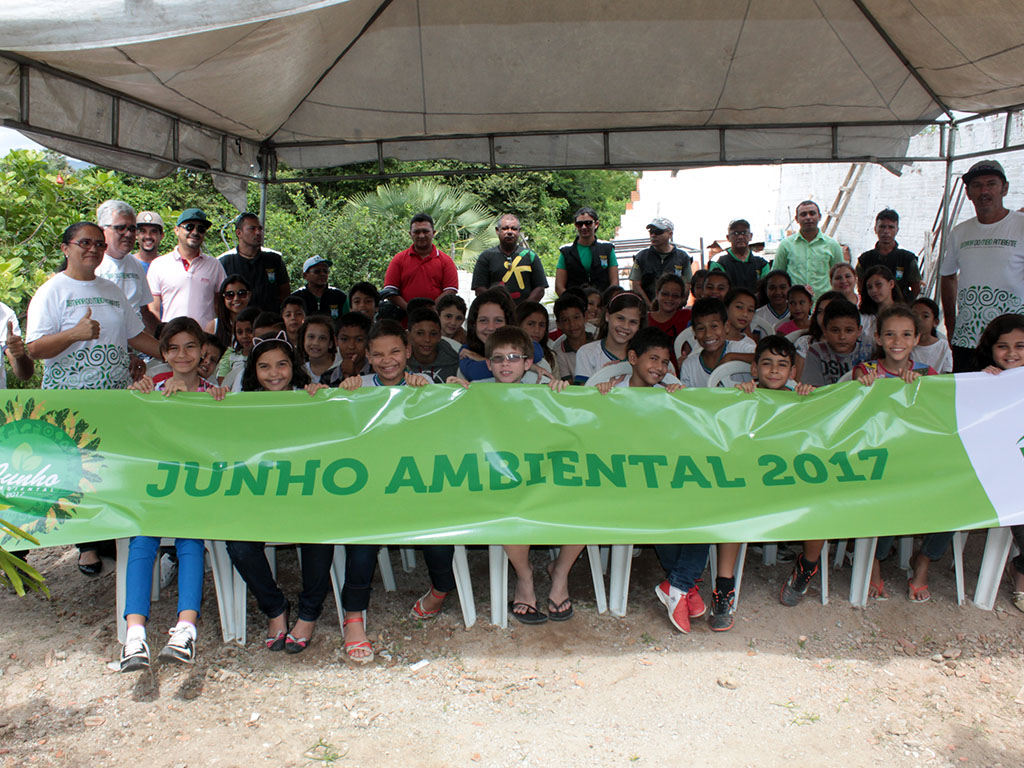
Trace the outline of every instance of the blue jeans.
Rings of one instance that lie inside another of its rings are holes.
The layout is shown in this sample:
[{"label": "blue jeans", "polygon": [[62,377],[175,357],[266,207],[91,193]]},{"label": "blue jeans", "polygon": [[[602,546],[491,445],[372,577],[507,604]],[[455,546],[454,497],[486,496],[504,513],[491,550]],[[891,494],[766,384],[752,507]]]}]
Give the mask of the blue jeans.
[{"label": "blue jeans", "polygon": [[710,544],[657,544],[655,549],[663,567],[670,585],[686,592],[695,586],[697,580],[703,571],[707,562],[710,548]]},{"label": "blue jeans", "polygon": [[[953,538],[955,532],[939,532],[930,534],[924,536],[920,552],[933,562],[941,559]],[[896,536],[878,537],[876,548],[876,560],[884,560],[889,556]]]},{"label": "blue jeans", "polygon": [[[149,617],[154,563],[160,546],[160,537],[135,536],[130,540],[126,573],[125,615],[134,614]],[[204,573],[204,544],[202,540],[188,539],[175,539],[175,546],[178,558],[178,613],[188,610],[200,611]]]},{"label": "blue jeans", "polygon": [[[263,542],[228,541],[226,545],[233,564],[255,597],[259,608],[269,618],[276,618],[286,610],[288,602],[273,575],[266,557]],[[301,556],[302,590],[298,597],[298,620],[315,622],[321,614],[324,600],[331,586],[331,569],[334,553],[334,544],[298,544]]]}]

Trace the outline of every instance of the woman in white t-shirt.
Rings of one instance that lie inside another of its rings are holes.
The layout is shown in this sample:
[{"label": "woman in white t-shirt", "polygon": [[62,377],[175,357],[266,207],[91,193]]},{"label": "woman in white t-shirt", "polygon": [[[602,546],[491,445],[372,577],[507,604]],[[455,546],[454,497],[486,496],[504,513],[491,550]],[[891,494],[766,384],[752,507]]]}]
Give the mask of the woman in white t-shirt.
[{"label": "woman in white t-shirt", "polygon": [[[102,261],[106,247],[103,231],[92,222],[78,222],[63,232],[61,248],[66,258],[66,268],[52,277],[37,290],[29,305],[26,339],[26,348],[31,359],[44,360],[43,389],[123,389],[130,383],[128,346],[154,358],[160,358],[158,341],[144,331],[142,322],[120,288],[111,281],[96,277],[95,272]],[[80,545],[79,569],[88,575],[97,575],[102,568],[95,543]]]}]

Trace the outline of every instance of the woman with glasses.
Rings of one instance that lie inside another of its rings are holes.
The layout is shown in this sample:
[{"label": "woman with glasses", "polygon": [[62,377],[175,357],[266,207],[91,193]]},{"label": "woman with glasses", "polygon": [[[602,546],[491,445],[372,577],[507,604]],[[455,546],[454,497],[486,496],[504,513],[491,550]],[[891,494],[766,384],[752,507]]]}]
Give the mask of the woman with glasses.
[{"label": "woman with glasses", "polygon": [[[129,373],[129,346],[152,357],[160,358],[159,346],[156,339],[144,331],[142,321],[118,286],[108,280],[96,277],[96,270],[103,260],[106,244],[103,231],[96,224],[82,221],[65,229],[60,246],[66,258],[65,269],[52,277],[37,290],[29,305],[26,340],[30,358],[44,361],[43,389],[125,389],[131,381]],[[79,569],[88,575],[98,574],[102,567],[94,544],[80,544]]]},{"label": "woman with glasses", "polygon": [[233,331],[235,320],[240,312],[248,307],[252,296],[252,289],[248,282],[240,275],[231,274],[221,283],[215,307],[216,317],[205,327],[205,331],[216,336],[229,348],[234,342]]}]

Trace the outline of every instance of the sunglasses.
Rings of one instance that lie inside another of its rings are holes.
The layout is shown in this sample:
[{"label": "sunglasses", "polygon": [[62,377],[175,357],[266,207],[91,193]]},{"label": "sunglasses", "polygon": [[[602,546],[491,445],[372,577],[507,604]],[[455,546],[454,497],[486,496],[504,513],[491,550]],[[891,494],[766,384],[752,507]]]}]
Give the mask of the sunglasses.
[{"label": "sunglasses", "polygon": [[579,220],[574,222],[576,227],[579,228],[587,227],[595,225],[597,223],[593,220]]},{"label": "sunglasses", "polygon": [[133,233],[137,232],[138,227],[134,224],[130,225],[121,224],[116,225],[105,225],[104,228],[108,229],[112,229],[119,234],[122,234],[126,231]]},{"label": "sunglasses", "polygon": [[84,250],[105,250],[106,246],[106,242],[102,240],[81,239],[76,241],[70,241],[70,244],[76,245]]},{"label": "sunglasses", "polygon": [[186,231],[190,233],[198,229],[199,234],[205,234],[209,228],[210,224],[190,222],[187,222],[181,225]]},{"label": "sunglasses", "polygon": [[527,359],[527,356],[519,353],[510,353],[505,355],[499,354],[492,355],[489,359],[492,364],[497,365],[505,361],[512,362],[512,363]]},{"label": "sunglasses", "polygon": [[232,299],[236,297],[240,298],[244,298],[249,295],[249,291],[246,289],[240,289],[236,291],[225,291],[223,295],[225,299]]},{"label": "sunglasses", "polygon": [[653,235],[657,235],[659,236],[663,234],[667,230],[660,229],[653,227],[649,227],[648,232]]}]

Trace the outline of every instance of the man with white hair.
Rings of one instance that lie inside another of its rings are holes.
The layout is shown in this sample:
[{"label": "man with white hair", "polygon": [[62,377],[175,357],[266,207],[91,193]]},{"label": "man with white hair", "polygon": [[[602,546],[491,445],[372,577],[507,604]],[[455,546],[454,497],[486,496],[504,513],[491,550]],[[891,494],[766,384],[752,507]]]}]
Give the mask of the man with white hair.
[{"label": "man with white hair", "polygon": [[96,271],[96,276],[112,281],[122,290],[128,301],[140,316],[147,332],[153,334],[159,321],[147,306],[154,300],[146,278],[146,269],[131,252],[136,244],[136,212],[132,206],[121,200],[106,200],[96,209],[97,223],[103,231],[106,239],[106,249],[103,260]]}]

